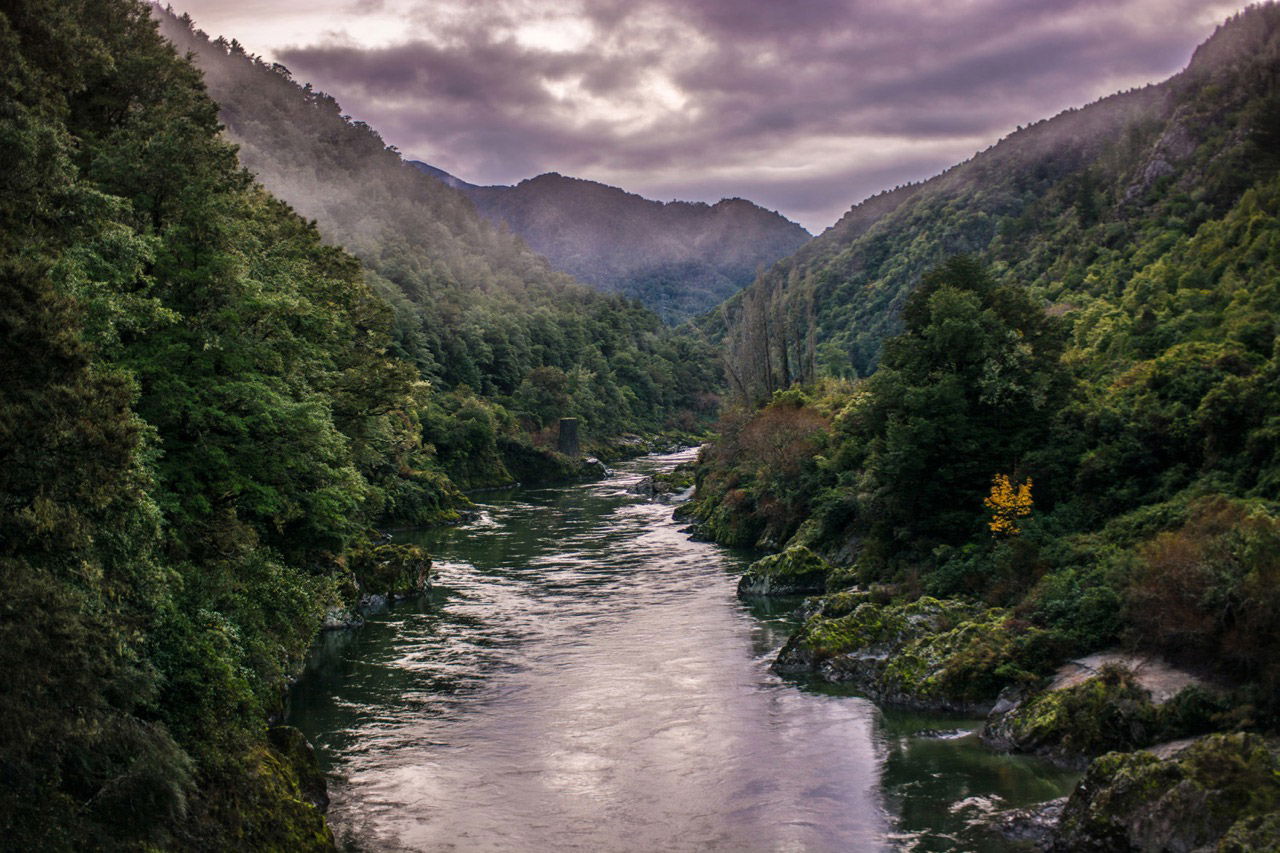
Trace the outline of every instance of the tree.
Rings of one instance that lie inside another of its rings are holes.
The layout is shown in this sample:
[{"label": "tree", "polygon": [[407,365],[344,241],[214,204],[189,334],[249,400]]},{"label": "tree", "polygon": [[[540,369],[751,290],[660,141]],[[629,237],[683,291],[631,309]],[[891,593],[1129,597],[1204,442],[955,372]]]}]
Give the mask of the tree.
[{"label": "tree", "polygon": [[993,479],[990,493],[983,503],[993,513],[988,525],[993,535],[1014,536],[1021,532],[1017,520],[1031,515],[1033,503],[1031,492],[1032,488],[1032,481],[1030,477],[1022,484],[1015,486],[1007,474],[997,474]]},{"label": "tree", "polygon": [[863,422],[865,515],[886,548],[920,550],[969,538],[978,522],[974,509],[987,491],[990,470],[1025,470],[1043,447],[1068,386],[1061,360],[1062,336],[1059,325],[1021,289],[995,285],[982,265],[963,255],[952,259],[925,276],[903,310],[904,332],[886,343],[881,366],[868,382],[870,395]]}]

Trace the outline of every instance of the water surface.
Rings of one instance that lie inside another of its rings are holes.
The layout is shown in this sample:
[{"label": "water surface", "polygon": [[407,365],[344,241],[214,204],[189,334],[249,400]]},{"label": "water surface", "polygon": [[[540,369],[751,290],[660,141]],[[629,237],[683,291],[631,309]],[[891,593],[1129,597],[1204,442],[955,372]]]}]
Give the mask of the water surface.
[{"label": "water surface", "polygon": [[735,596],[736,577],[750,556],[690,540],[671,517],[672,506],[628,491],[643,476],[691,457],[688,452],[640,459],[600,484],[486,495],[479,520],[454,529],[400,534],[431,549],[438,573],[433,595],[374,617],[362,631],[326,635],[291,699],[291,721],[310,736],[332,781],[331,820],[340,836],[359,849],[573,851],[1001,850],[1006,848],[967,828],[973,817],[996,806],[1024,804],[1063,794],[1071,778],[1036,761],[987,754],[969,733],[976,721],[882,713],[870,702],[829,686],[808,687],[780,680],[767,667],[792,626],[793,601],[745,606]]}]

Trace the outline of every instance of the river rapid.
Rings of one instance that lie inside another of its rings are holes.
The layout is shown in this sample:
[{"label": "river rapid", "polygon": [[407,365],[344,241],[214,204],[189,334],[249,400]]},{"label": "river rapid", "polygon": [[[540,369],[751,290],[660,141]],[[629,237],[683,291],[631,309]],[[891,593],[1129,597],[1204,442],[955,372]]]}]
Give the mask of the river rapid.
[{"label": "river rapid", "polygon": [[489,851],[740,851],[1009,850],[970,825],[988,809],[1030,804],[1066,793],[1075,778],[1034,759],[989,754],[976,743],[977,721],[888,712],[839,688],[783,681],[768,666],[793,626],[794,601],[745,604],[735,596],[736,578],[751,556],[689,539],[671,517],[674,506],[630,491],[643,477],[693,457],[687,452],[636,459],[601,483],[484,495],[479,519],[454,529],[402,532],[396,539],[421,543],[432,552],[437,572],[433,594],[375,616],[359,631],[325,634],[290,699],[289,721],[310,737],[331,780],[331,821],[342,843],[360,850]]}]

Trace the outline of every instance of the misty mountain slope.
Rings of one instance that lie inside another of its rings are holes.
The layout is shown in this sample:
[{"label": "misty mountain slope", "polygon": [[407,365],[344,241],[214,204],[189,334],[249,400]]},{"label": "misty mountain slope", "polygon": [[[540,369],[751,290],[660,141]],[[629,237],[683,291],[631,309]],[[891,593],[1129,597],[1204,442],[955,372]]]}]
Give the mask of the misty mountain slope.
[{"label": "misty mountain slope", "polygon": [[660,425],[675,413],[706,406],[707,393],[718,382],[709,355],[688,338],[676,339],[652,312],[616,294],[601,294],[554,269],[519,238],[482,218],[466,195],[409,165],[371,127],[345,116],[334,98],[293,80],[287,69],[248,55],[237,42],[209,38],[186,16],[156,8],[162,33],[197,62],[229,138],[238,145],[240,161],[266,188],[316,224],[323,236],[359,257],[371,286],[393,307],[396,351],[414,362],[436,389],[462,389],[499,402],[527,428],[537,430],[556,413],[581,417],[588,432],[598,436]]},{"label": "misty mountain slope", "polygon": [[509,186],[474,186],[425,163],[410,161],[414,166],[464,192],[488,220],[505,225],[558,268],[604,291],[618,292],[642,302],[672,324],[704,312],[750,283],[761,268],[789,255],[811,238],[806,230],[777,213],[740,198],[725,199],[713,205],[699,202],[658,202],[601,183],[549,173]]},{"label": "misty mountain slope", "polygon": [[760,396],[817,366],[835,375],[865,375],[875,368],[883,340],[900,330],[900,309],[923,272],[953,254],[970,253],[989,263],[999,280],[1032,288],[1039,297],[1065,311],[1117,293],[1131,276],[1177,241],[1189,238],[1203,224],[1223,215],[1251,185],[1271,174],[1280,136],[1276,134],[1277,9],[1268,5],[1233,18],[1197,50],[1187,69],[1164,83],[1122,93],[1036,123],[928,181],[877,196],[851,209],[834,227],[762,275],[748,290],[702,322],[709,331],[727,332],[751,396]]}]

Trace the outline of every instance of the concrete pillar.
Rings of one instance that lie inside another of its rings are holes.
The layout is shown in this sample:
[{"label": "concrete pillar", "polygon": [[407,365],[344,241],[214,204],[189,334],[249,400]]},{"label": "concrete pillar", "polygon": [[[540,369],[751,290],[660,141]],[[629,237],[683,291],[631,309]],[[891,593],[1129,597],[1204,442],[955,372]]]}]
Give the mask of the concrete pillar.
[{"label": "concrete pillar", "polygon": [[561,418],[559,422],[558,439],[558,448],[561,453],[576,458],[580,453],[578,425],[578,418]]}]

